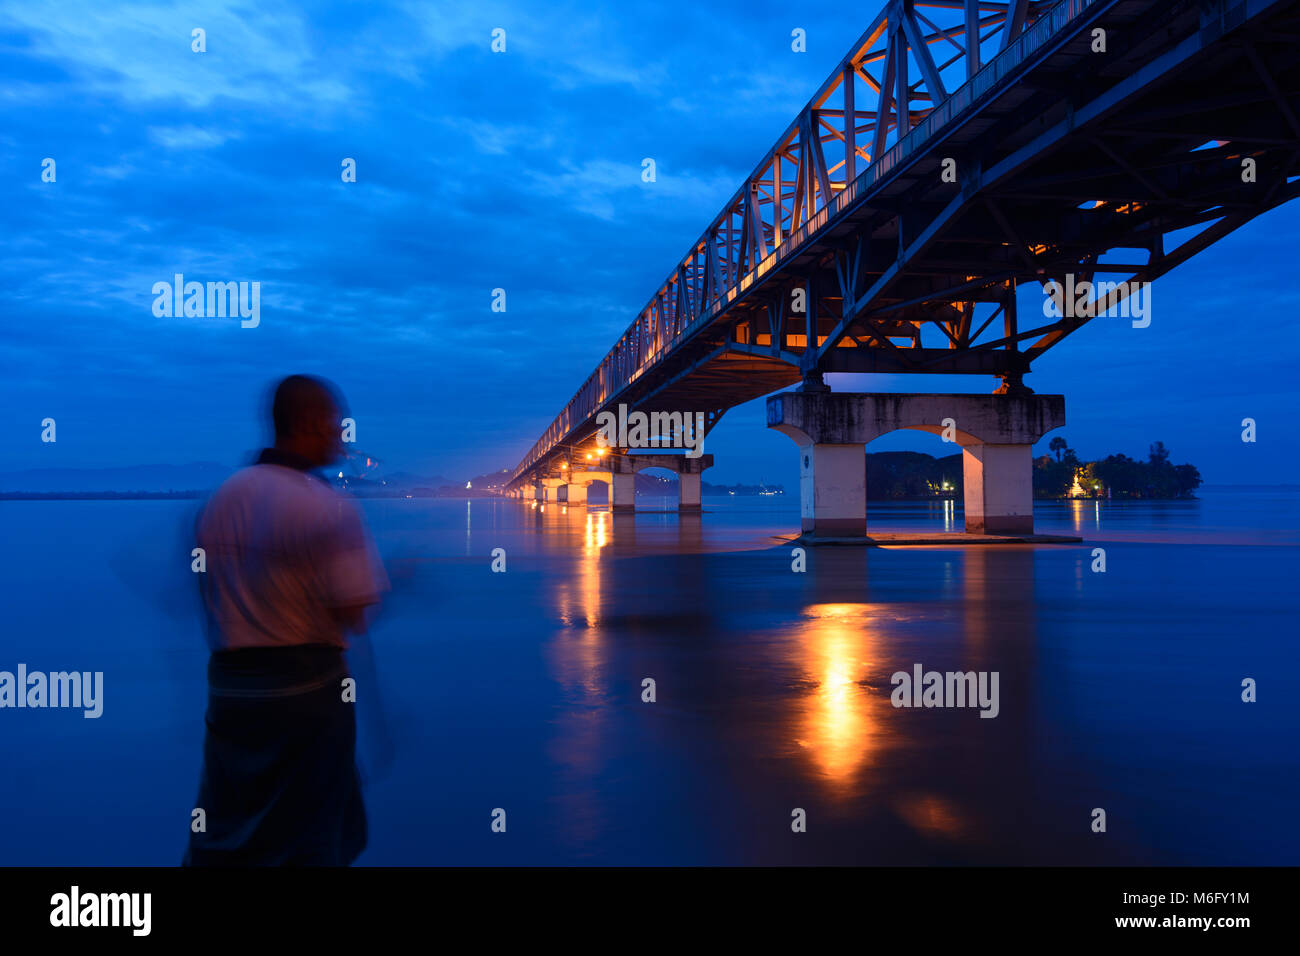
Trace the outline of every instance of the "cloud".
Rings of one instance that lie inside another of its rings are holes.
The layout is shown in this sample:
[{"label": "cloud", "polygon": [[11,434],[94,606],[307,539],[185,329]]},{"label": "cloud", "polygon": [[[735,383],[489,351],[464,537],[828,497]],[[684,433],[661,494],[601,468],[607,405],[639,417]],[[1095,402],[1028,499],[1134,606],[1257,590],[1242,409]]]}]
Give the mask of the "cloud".
[{"label": "cloud", "polygon": [[[58,64],[74,85],[95,95],[116,98],[133,105],[174,102],[197,110],[219,103],[250,104],[300,113],[350,104],[354,93],[312,45],[306,22],[299,16],[280,7],[249,6],[237,9],[222,3],[174,4],[113,3],[68,0],[55,4],[8,5],[0,14],[9,29],[23,31],[30,39],[26,56]],[[191,35],[194,28],[206,30],[207,52],[192,52]],[[67,95],[64,83],[44,89],[44,97]]]},{"label": "cloud", "polygon": [[[531,445],[859,34],[863,25],[828,9],[822,22],[805,21],[816,54],[790,54],[785,8],[750,0],[697,10],[685,25],[676,7],[595,7],[577,3],[247,4],[8,4],[0,12],[0,159],[16,184],[0,207],[0,305],[7,317],[0,400],[22,421],[56,405],[105,420],[94,454],[155,461],[157,437],[165,435],[178,460],[218,457],[221,429],[194,426],[255,397],[275,375],[304,368],[336,377],[385,441],[374,452],[405,467],[443,455],[447,475],[498,468]],[[1272,336],[1266,354],[1221,348],[1223,316],[1286,314],[1296,299],[1283,282],[1300,230],[1300,208],[1277,210],[1158,283],[1154,325],[1141,333],[1093,323],[1036,364],[1034,388],[1071,394],[1072,422],[1139,382],[1153,407],[1187,387],[1188,371],[1215,355],[1215,388],[1294,396],[1289,370],[1300,358],[1296,337]],[[177,272],[200,281],[262,281],[262,325],[251,331],[227,321],[153,317],[151,286]],[[761,423],[761,402],[751,416],[716,434],[721,457],[739,461]],[[473,409],[472,435],[426,419],[438,406]],[[1104,430],[1071,425],[1069,437],[1079,448],[1105,445]],[[58,159],[58,183],[40,182],[40,158]],[[507,29],[508,54],[489,52],[491,29]],[[491,289],[508,290],[509,313],[490,312]],[[42,449],[18,445],[16,467],[35,465]],[[190,30],[207,29],[208,54],[190,52]],[[357,183],[339,180],[344,156],[357,159]],[[657,160],[657,183],[640,180],[645,156]]]},{"label": "cloud", "polygon": [[240,133],[201,128],[193,125],[186,125],[177,127],[150,127],[148,131],[150,139],[165,148],[179,150],[206,149],[216,147],[233,138],[238,138]]},{"label": "cloud", "polygon": [[[621,206],[616,200],[634,195],[664,202],[688,204],[699,209],[711,209],[716,214],[738,183],[731,174],[699,176],[688,173],[676,174],[657,169],[655,182],[643,182],[641,159],[624,163],[606,159],[596,159],[577,164],[567,160],[561,162],[559,171],[531,169],[526,171],[525,176],[533,191],[540,195],[562,199],[574,209],[607,221],[618,219]],[[709,219],[701,215],[701,230]]]}]

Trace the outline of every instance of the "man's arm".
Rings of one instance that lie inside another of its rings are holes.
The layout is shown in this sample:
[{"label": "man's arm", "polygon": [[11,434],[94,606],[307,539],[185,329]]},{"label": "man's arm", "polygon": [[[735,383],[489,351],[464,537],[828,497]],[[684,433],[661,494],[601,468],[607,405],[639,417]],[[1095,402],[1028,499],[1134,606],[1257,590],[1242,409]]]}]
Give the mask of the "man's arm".
[{"label": "man's arm", "polygon": [[327,540],[324,562],[325,601],[334,619],[345,633],[364,635],[367,629],[366,608],[377,603],[388,586],[387,579],[356,505],[341,498],[336,503],[331,532]]}]

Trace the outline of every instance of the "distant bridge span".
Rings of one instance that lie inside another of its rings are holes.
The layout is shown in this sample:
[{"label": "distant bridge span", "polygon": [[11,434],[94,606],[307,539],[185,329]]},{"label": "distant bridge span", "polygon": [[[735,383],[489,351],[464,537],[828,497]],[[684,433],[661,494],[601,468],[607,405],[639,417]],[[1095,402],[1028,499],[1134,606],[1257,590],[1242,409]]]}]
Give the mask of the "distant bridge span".
[{"label": "distant bridge span", "polygon": [[1252,219],[1300,193],[1300,0],[1008,0],[891,0],[783,134],[516,468],[507,489],[517,492],[593,453],[598,413],[616,407],[704,411],[708,430],[728,408],[800,381],[816,393],[826,372],[983,374],[1001,378],[1000,394],[1026,395],[1022,380],[1035,358],[1089,321],[1086,317],[1019,317],[1015,294],[1018,283],[1098,279],[1152,281]]}]

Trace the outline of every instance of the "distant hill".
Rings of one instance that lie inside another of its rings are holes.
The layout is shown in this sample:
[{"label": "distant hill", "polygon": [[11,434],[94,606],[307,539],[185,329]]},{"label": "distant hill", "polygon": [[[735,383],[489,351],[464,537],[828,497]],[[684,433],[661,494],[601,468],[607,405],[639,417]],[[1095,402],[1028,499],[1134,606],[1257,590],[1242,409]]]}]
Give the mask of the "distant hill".
[{"label": "distant hill", "polygon": [[436,489],[444,485],[455,484],[452,480],[440,475],[427,476],[414,474],[409,472],[398,471],[391,474],[380,474],[372,480],[376,482],[382,481],[387,487],[400,489],[405,488],[431,488]]},{"label": "distant hill", "polygon": [[[508,468],[500,471],[473,476],[470,480],[472,489],[476,491],[499,493],[510,479],[511,472]],[[463,487],[465,482],[458,483]]]},{"label": "distant hill", "polygon": [[871,500],[946,497],[961,497],[963,485],[962,456],[960,452],[937,459],[929,454],[907,451],[866,453],[866,497]]},{"label": "distant hill", "polygon": [[[213,490],[245,462],[232,466],[209,461],[179,465],[161,464],[125,466],[109,468],[55,468],[22,470],[0,474],[0,494],[28,493],[41,494],[101,494],[160,493],[185,491],[206,492]],[[418,475],[407,472],[395,472],[390,475],[378,475],[372,478],[351,478],[350,483],[359,487],[384,487],[393,492],[427,489],[434,492],[446,486],[464,487],[464,480],[457,482],[440,475]],[[345,474],[350,470],[346,464],[338,466]]]},{"label": "distant hill", "polygon": [[53,468],[24,470],[0,473],[0,492],[30,492],[45,493],[68,492],[131,492],[204,491],[213,489],[234,471],[233,467],[212,462],[202,462],[182,465],[143,465],[106,468]]}]

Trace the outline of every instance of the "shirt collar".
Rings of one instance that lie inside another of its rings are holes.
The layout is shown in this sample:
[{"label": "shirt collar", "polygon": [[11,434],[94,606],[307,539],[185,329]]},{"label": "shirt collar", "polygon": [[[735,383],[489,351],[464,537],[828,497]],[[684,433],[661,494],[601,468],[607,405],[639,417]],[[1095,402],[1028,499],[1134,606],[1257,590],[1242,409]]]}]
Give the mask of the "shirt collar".
[{"label": "shirt collar", "polygon": [[303,456],[277,448],[269,447],[262,450],[254,464],[269,464],[278,465],[306,472],[313,471],[318,467]]}]

